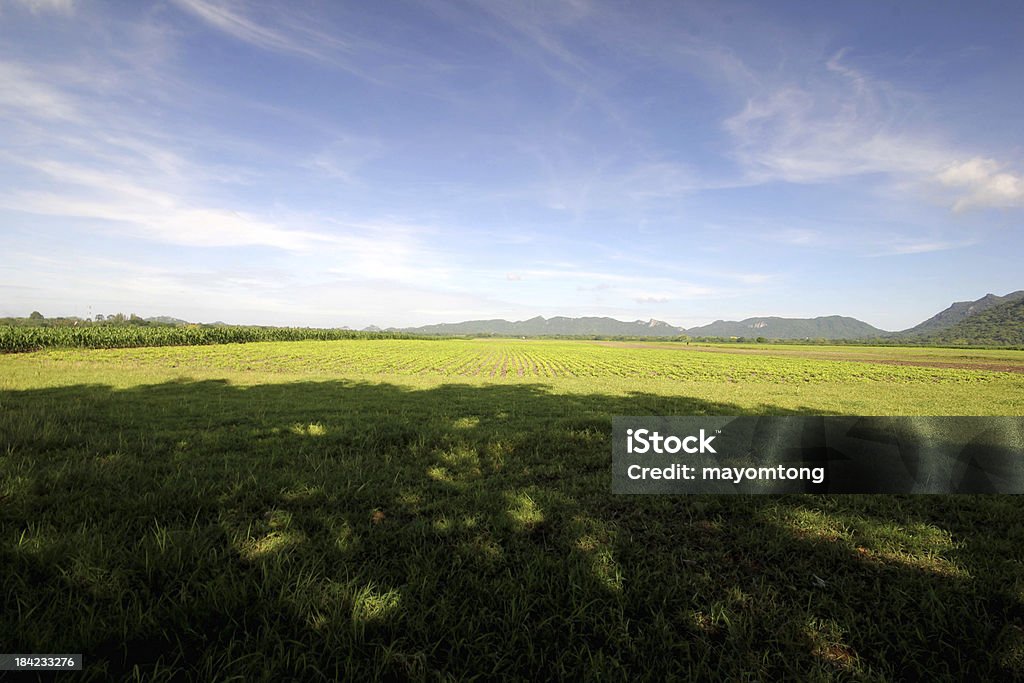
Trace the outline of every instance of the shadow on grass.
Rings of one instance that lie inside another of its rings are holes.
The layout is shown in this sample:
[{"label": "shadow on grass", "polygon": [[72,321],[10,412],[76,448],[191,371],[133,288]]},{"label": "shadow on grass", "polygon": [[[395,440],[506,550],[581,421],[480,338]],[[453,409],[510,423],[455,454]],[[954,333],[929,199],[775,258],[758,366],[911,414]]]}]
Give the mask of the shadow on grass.
[{"label": "shadow on grass", "polygon": [[[419,391],[387,384],[312,382],[240,387],[217,381],[184,381],[122,390],[95,385],[0,393],[0,642],[8,652],[83,652],[88,680],[132,678],[135,666],[147,679],[247,680],[498,678],[738,678],[1003,679],[1024,675],[1022,506],[1009,496],[628,497],[610,495],[610,416],[657,414],[741,414],[739,407],[684,397],[559,394],[542,385],[443,386]],[[787,413],[767,405],[758,412]]]}]

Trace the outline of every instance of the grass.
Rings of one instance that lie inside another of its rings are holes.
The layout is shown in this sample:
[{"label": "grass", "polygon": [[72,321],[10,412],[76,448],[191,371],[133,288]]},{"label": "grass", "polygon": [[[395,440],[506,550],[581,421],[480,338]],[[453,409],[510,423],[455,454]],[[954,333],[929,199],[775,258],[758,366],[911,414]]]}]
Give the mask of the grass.
[{"label": "grass", "polygon": [[[82,680],[237,680],[578,678],[627,679],[1007,679],[1024,677],[1024,530],[1019,499],[1011,496],[921,496],[631,497],[610,495],[610,416],[618,414],[850,413],[872,414],[1024,414],[1024,376],[1018,373],[606,346],[574,342],[352,340],[148,349],[51,351],[0,358],[0,650],[84,653]],[[900,349],[883,349],[884,359],[907,359]]]}]

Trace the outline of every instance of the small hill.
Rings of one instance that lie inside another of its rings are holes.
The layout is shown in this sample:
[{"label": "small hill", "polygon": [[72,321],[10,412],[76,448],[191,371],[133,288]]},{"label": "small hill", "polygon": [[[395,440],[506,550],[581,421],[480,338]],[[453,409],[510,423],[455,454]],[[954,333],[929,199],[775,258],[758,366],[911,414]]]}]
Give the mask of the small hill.
[{"label": "small hill", "polygon": [[968,301],[956,302],[934,316],[916,326],[901,332],[899,336],[911,336],[926,335],[950,328],[971,317],[997,306],[1024,298],[1024,289],[1002,296],[998,296],[990,293],[975,301]]},{"label": "small hill", "polygon": [[625,322],[605,317],[590,317],[572,318],[559,316],[548,319],[538,316],[527,320],[511,322],[503,319],[481,320],[439,324],[403,329],[402,332],[430,335],[480,335],[513,336],[635,336],[666,337],[678,336],[686,333],[685,329],[657,320]]},{"label": "small hill", "polygon": [[966,344],[995,346],[999,345],[1024,346],[1024,296],[1019,296],[1009,301],[1004,301],[1014,295],[1007,295],[1002,303],[989,307],[982,311],[974,314],[949,327],[937,331],[925,337],[928,342],[944,344],[961,345]]},{"label": "small hill", "polygon": [[145,318],[146,323],[147,322],[169,325],[185,325],[189,324],[188,321],[169,316],[157,316]]},{"label": "small hill", "polygon": [[842,316],[826,316],[809,319],[770,317],[749,318],[741,321],[728,321],[720,320],[705,326],[690,328],[686,333],[692,337],[764,337],[770,339],[862,339],[882,336],[888,333],[856,319]]}]

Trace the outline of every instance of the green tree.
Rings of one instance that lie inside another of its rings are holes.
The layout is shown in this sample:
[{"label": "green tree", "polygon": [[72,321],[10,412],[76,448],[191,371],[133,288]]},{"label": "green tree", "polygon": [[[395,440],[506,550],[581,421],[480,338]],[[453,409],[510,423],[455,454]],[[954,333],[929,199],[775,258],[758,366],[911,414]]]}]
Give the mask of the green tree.
[{"label": "green tree", "polygon": [[29,319],[34,320],[43,320],[44,316],[38,311],[34,311],[29,314]]}]

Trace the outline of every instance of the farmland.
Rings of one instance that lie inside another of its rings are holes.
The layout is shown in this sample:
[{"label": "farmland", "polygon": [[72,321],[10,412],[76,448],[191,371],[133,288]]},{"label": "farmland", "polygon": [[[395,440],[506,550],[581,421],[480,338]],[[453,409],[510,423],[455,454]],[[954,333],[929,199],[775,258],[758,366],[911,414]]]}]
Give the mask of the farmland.
[{"label": "farmland", "polygon": [[28,652],[82,652],[85,680],[455,678],[722,678],[1004,679],[1024,676],[1024,509],[1012,496],[921,496],[631,497],[610,495],[610,416],[635,414],[1024,414],[1024,352],[944,349],[647,344],[556,341],[348,339],[119,349],[55,349],[0,357],[0,640]]},{"label": "farmland", "polygon": [[289,328],[285,327],[170,325],[148,326],[87,324],[82,326],[65,325],[49,326],[0,325],[0,352],[23,352],[54,348],[117,348],[200,345],[268,341],[331,340],[371,338],[400,338],[409,336],[395,332],[370,333],[344,329]]}]

